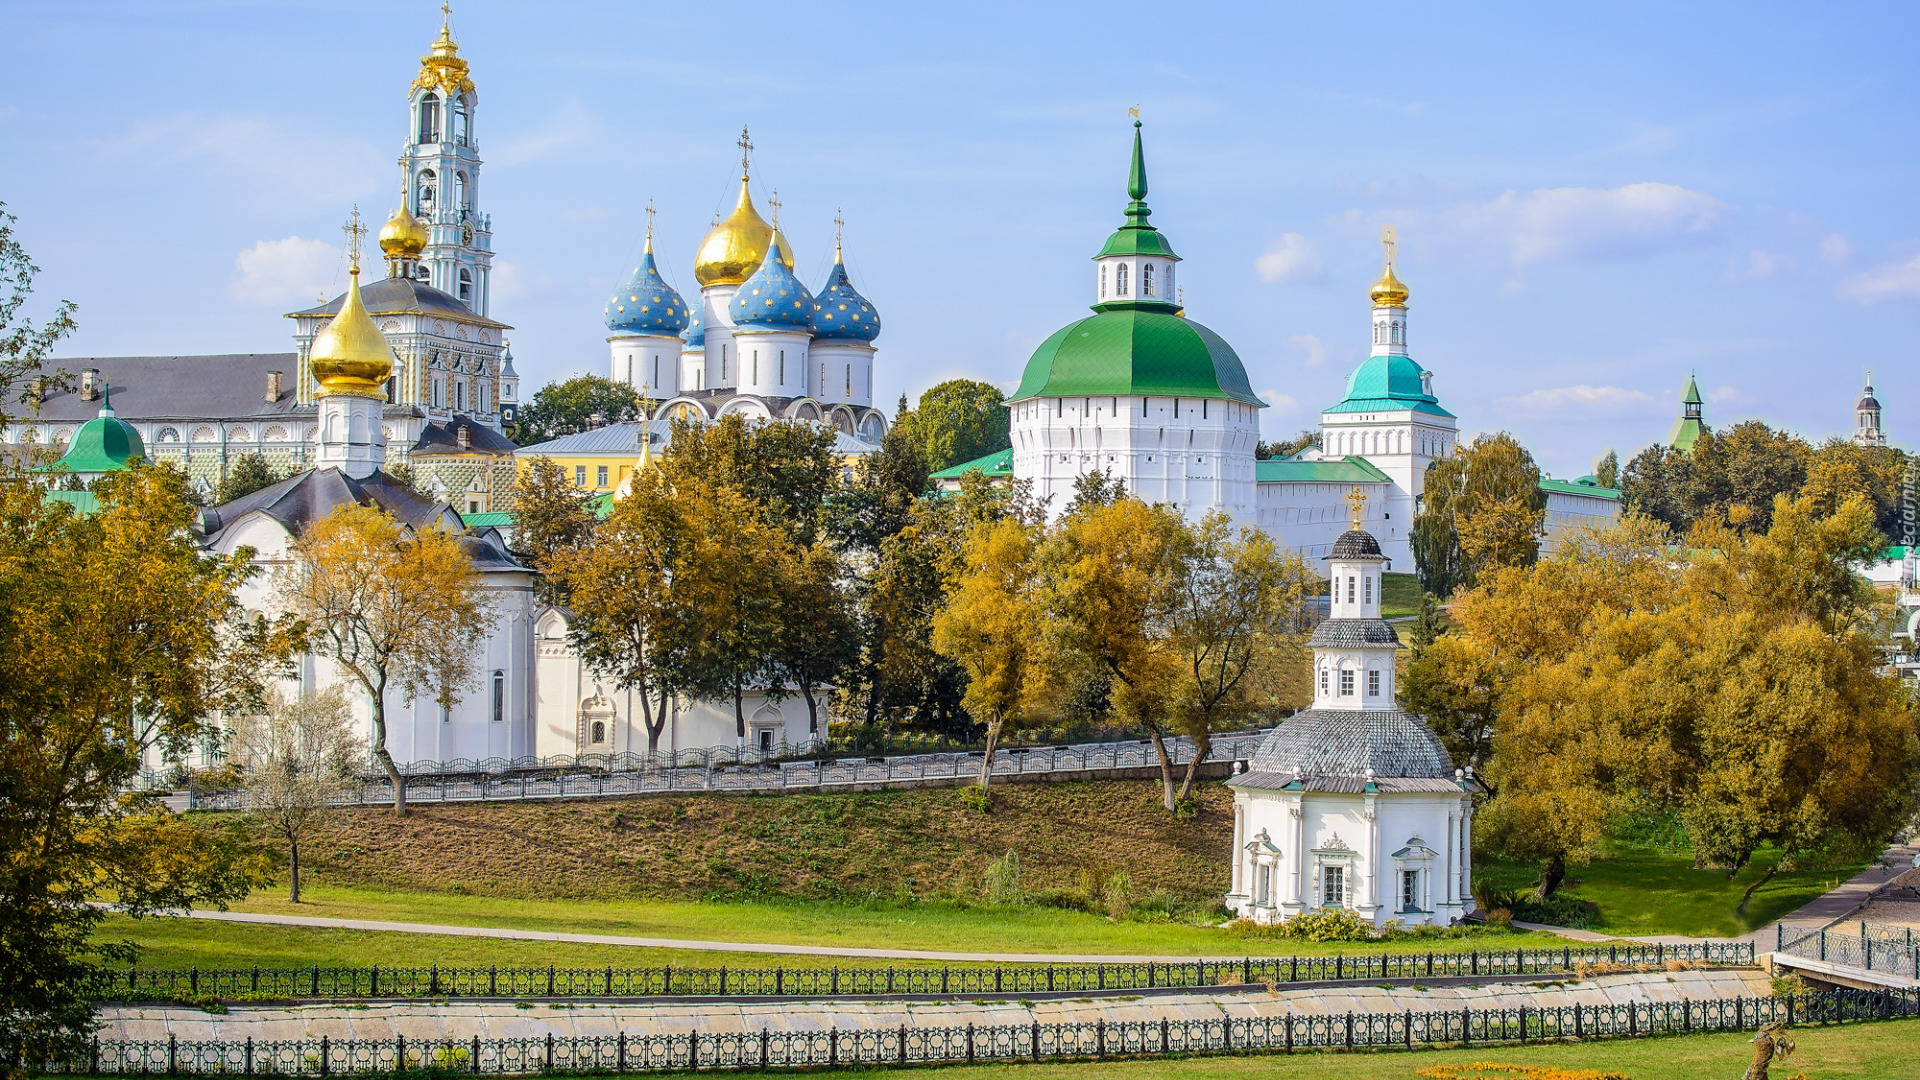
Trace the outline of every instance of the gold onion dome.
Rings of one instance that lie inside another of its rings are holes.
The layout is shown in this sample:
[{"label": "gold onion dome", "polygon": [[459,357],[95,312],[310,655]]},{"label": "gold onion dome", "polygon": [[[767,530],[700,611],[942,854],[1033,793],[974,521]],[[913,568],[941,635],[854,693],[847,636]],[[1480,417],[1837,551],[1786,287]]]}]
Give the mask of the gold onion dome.
[{"label": "gold onion dome", "polygon": [[413,85],[413,89],[437,88],[450,95],[472,92],[475,88],[470,76],[468,62],[458,56],[458,44],[451,38],[450,17],[443,19],[443,26],[439,36],[432,45],[430,53],[421,58],[421,69]]},{"label": "gold onion dome", "polygon": [[[699,286],[743,283],[762,265],[776,229],[755,210],[750,193],[748,176],[742,175],[737,203],[730,215],[712,228],[703,240],[698,250],[694,271]],[[780,246],[781,261],[789,272],[793,267],[792,246],[782,234]]]},{"label": "gold onion dome", "polygon": [[417,257],[428,243],[429,237],[427,229],[407,208],[404,201],[379,231],[377,239],[381,251],[388,256],[409,258]]},{"label": "gold onion dome", "polygon": [[1371,287],[1370,294],[1375,307],[1398,306],[1405,306],[1409,293],[1406,285],[1397,278],[1390,263],[1386,268],[1382,278]]},{"label": "gold onion dome", "polygon": [[310,366],[321,395],[345,395],[385,399],[385,382],[393,371],[393,355],[391,346],[370,317],[363,303],[359,283],[359,269],[350,270],[350,284],[338,314],[315,335],[310,352]]}]

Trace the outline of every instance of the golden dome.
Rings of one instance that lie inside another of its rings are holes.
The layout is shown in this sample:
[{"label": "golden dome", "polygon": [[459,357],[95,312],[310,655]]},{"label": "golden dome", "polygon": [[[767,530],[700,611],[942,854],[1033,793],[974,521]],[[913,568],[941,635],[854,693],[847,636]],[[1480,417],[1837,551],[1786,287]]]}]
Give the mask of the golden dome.
[{"label": "golden dome", "polygon": [[390,257],[413,258],[420,254],[429,241],[429,235],[426,228],[407,208],[404,201],[378,232],[378,244],[382,252]]},{"label": "golden dome", "polygon": [[[755,209],[750,195],[748,178],[743,174],[736,206],[730,215],[715,226],[702,241],[696,257],[695,275],[698,285],[741,284],[763,263],[775,230]],[[782,262],[790,272],[793,266],[792,245],[781,235]]]},{"label": "golden dome", "polygon": [[310,350],[310,365],[322,396],[333,395],[359,396],[385,400],[385,384],[393,369],[393,354],[391,346],[370,317],[362,301],[359,283],[359,269],[350,270],[350,284],[339,313],[316,334]]},{"label": "golden dome", "polygon": [[1405,306],[1409,293],[1407,287],[1395,275],[1391,265],[1388,265],[1381,279],[1372,286],[1370,293],[1374,307]]},{"label": "golden dome", "polygon": [[470,76],[468,62],[459,56],[457,43],[451,38],[450,17],[443,19],[443,27],[429,54],[421,58],[421,68],[412,86],[414,90],[436,88],[451,96],[472,92],[475,88]]}]

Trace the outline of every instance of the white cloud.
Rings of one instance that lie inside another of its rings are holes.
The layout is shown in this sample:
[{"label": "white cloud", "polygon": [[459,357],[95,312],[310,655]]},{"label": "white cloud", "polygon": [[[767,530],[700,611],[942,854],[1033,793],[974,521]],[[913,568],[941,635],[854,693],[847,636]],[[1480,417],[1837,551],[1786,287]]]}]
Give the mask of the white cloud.
[{"label": "white cloud", "polygon": [[139,169],[197,163],[205,165],[224,178],[244,177],[243,187],[264,201],[336,208],[360,195],[387,173],[386,157],[366,141],[331,134],[327,125],[241,115],[210,116],[190,113],[141,123],[114,136],[91,141],[91,148],[103,158]]},{"label": "white cloud", "polygon": [[601,136],[602,126],[598,118],[576,100],[550,112],[536,130],[520,134],[507,136],[488,148],[486,162],[495,169],[533,162],[542,162],[588,146]]},{"label": "white cloud", "polygon": [[1821,241],[1820,247],[1822,259],[1830,263],[1844,263],[1852,256],[1852,244],[1845,236],[1835,233],[1826,235]]},{"label": "white cloud", "polygon": [[1320,272],[1322,264],[1319,255],[1308,240],[1299,233],[1290,232],[1284,234],[1267,249],[1256,261],[1256,271],[1261,281],[1271,283],[1316,276]]},{"label": "white cloud", "polygon": [[1759,279],[1771,277],[1780,270],[1791,268],[1795,263],[1790,256],[1759,250],[1753,250],[1749,254],[1743,266],[1739,259],[1734,259],[1730,267],[1730,276],[1749,279]]},{"label": "white cloud", "polygon": [[1320,367],[1328,358],[1328,345],[1316,335],[1310,334],[1293,335],[1286,339],[1286,344],[1298,348],[1304,353],[1303,362],[1305,367]]},{"label": "white cloud", "polygon": [[1280,416],[1291,415],[1299,411],[1300,406],[1295,398],[1290,395],[1270,389],[1257,392],[1259,396],[1271,406],[1271,415]]},{"label": "white cloud", "polygon": [[1849,278],[1841,283],[1840,290],[1843,296],[1857,303],[1869,305],[1887,300],[1920,298],[1920,255],[1906,262],[1884,265]]},{"label": "white cloud", "polygon": [[1724,405],[1741,406],[1758,404],[1761,399],[1730,385],[1723,385],[1709,390],[1706,395],[1707,402],[1714,405]]},{"label": "white cloud", "polygon": [[1646,257],[1717,240],[1726,216],[1726,205],[1706,194],[1665,183],[1645,182],[1607,189],[1585,188],[1538,189],[1525,193],[1508,191],[1492,201],[1457,207],[1449,215],[1456,227],[1508,247],[1513,261],[1521,265],[1551,260],[1568,261]]},{"label": "white cloud", "polygon": [[1643,413],[1659,406],[1657,399],[1643,391],[1613,386],[1576,385],[1538,389],[1522,395],[1500,398],[1495,401],[1506,413],[1533,416],[1549,416],[1579,414],[1617,415]]},{"label": "white cloud", "polygon": [[269,306],[284,306],[311,301],[323,294],[329,295],[341,269],[341,249],[322,241],[291,236],[278,240],[263,240],[239,253],[234,262],[240,276],[228,285],[231,295],[244,302]]},{"label": "white cloud", "polygon": [[549,291],[555,282],[551,277],[516,260],[496,259],[492,265],[490,283],[494,299],[507,302],[532,300]]}]

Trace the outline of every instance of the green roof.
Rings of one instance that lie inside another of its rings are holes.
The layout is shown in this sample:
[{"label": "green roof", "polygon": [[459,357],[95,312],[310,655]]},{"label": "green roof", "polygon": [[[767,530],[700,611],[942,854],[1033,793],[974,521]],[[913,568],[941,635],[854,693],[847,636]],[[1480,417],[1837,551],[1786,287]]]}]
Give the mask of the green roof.
[{"label": "green roof", "polygon": [[1882,561],[1897,561],[1904,560],[1911,549],[1909,545],[1895,545],[1887,548],[1882,555]]},{"label": "green roof", "polygon": [[1307,461],[1292,458],[1261,460],[1256,462],[1256,483],[1336,483],[1349,484],[1372,483],[1391,483],[1390,477],[1367,461],[1354,455],[1339,459]]},{"label": "green roof", "polygon": [[464,526],[469,529],[474,529],[490,527],[504,527],[512,525],[514,521],[513,515],[509,512],[481,512],[460,515]]},{"label": "green roof", "polygon": [[90,516],[99,512],[100,506],[97,496],[89,491],[54,490],[43,493],[43,498],[49,502],[59,502],[69,504],[79,516]]},{"label": "green roof", "polygon": [[1537,482],[1537,487],[1544,492],[1572,494],[1615,501],[1621,498],[1621,491],[1601,486],[1593,482],[1558,480],[1542,476]]},{"label": "green roof", "polygon": [[1410,410],[1450,418],[1454,415],[1440,406],[1434,396],[1425,389],[1424,370],[1409,357],[1401,355],[1376,355],[1365,360],[1350,375],[1346,395],[1341,402],[1324,411],[1328,413],[1345,413]]},{"label": "green roof", "polygon": [[1144,200],[1148,192],[1140,127],[1140,122],[1136,120],[1127,192],[1131,199],[1125,211],[1126,221],[1109,239],[1095,258],[1118,255],[1149,255],[1178,260],[1168,242],[1147,220],[1151,213]]},{"label": "green roof", "polygon": [[1676,422],[1669,435],[1669,445],[1674,449],[1688,453],[1706,429],[1702,419],[1684,416]]},{"label": "green roof", "polygon": [[1066,326],[1042,343],[1028,362],[1020,386],[1008,400],[1014,401],[1041,396],[1147,396],[1225,398],[1265,407],[1252,390],[1244,365],[1226,342],[1207,327],[1180,316],[1142,306],[1101,312]]},{"label": "green roof", "polygon": [[929,475],[930,480],[952,479],[957,480],[967,472],[977,470],[992,478],[1012,475],[1012,451],[1010,448],[934,472]]},{"label": "green roof", "polygon": [[109,404],[104,404],[98,416],[85,422],[72,438],[63,456],[57,461],[35,471],[64,472],[76,474],[98,474],[127,468],[131,460],[146,458],[144,445],[138,431],[130,424],[117,418]]}]

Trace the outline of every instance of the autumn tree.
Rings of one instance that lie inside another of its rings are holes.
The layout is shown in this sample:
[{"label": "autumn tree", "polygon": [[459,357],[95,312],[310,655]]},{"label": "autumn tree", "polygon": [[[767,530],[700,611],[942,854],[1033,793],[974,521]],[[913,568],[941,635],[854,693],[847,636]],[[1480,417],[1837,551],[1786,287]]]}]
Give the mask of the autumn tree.
[{"label": "autumn tree", "polygon": [[236,458],[227,469],[216,488],[213,499],[215,505],[223,505],[284,480],[286,475],[274,469],[260,453],[247,453]]},{"label": "autumn tree", "polygon": [[1020,722],[1045,701],[1050,678],[1049,637],[1045,625],[1044,585],[1040,572],[1041,529],[1037,524],[1015,518],[1005,518],[976,525],[964,543],[961,569],[948,580],[946,603],[932,619],[933,647],[965,669],[968,679],[962,706],[987,728],[980,782],[983,789],[989,784],[995,752],[1006,724]]},{"label": "autumn tree", "polygon": [[918,444],[932,472],[1010,448],[1010,414],[1001,390],[989,382],[955,378],[935,385],[921,395],[917,408],[896,417],[896,427]]},{"label": "autumn tree", "polygon": [[1540,472],[1528,451],[1505,432],[1480,436],[1453,455],[1433,462],[1426,473],[1421,504],[1412,527],[1411,542],[1421,583],[1426,591],[1445,598],[1461,585],[1470,585],[1482,574],[1500,567],[1530,564],[1537,556],[1545,518],[1545,496],[1538,486]]},{"label": "autumn tree", "polygon": [[547,457],[535,456],[515,478],[512,495],[514,520],[512,550],[538,572],[536,591],[543,603],[567,604],[569,595],[565,576],[555,572],[564,555],[586,548],[595,533],[595,519],[587,506],[585,494],[573,485],[564,467]]},{"label": "autumn tree", "polygon": [[352,790],[359,761],[364,760],[365,747],[353,727],[350,709],[342,685],[334,684],[303,698],[291,698],[276,690],[268,693],[262,711],[238,717],[229,727],[228,760],[239,768],[247,788],[251,817],[286,844],[289,862],[289,902],[301,903],[301,846],[327,821],[336,800]]},{"label": "autumn tree", "polygon": [[1620,473],[1620,466],[1618,454],[1610,448],[1594,465],[1594,478],[1601,488],[1618,488]]},{"label": "autumn tree", "polygon": [[70,301],[61,301],[39,327],[22,313],[33,290],[33,281],[39,270],[13,235],[17,217],[5,211],[6,204],[0,200],[0,416],[7,414],[9,402],[33,405],[36,380],[43,386],[59,379],[61,373],[45,371],[45,365],[57,343],[78,329],[74,317],[76,306]]},{"label": "autumn tree", "polygon": [[859,659],[859,627],[844,560],[828,542],[820,539],[809,545],[789,545],[776,568],[778,610],[775,617],[780,629],[773,641],[771,670],[776,679],[796,689],[808,709],[809,734],[816,737],[821,733],[820,710],[823,688]]},{"label": "autumn tree", "polygon": [[1321,447],[1323,440],[1322,433],[1316,428],[1309,428],[1300,431],[1290,438],[1271,443],[1257,442],[1255,455],[1257,460],[1281,459],[1290,458],[1306,449]]},{"label": "autumn tree", "polygon": [[600,376],[582,375],[541,387],[521,410],[511,435],[517,444],[526,446],[619,423],[638,420],[642,411],[638,392],[627,384]]},{"label": "autumn tree", "polygon": [[394,788],[396,814],[406,815],[405,782],[388,749],[387,693],[400,690],[409,704],[424,695],[450,709],[477,675],[477,653],[491,626],[492,614],[472,559],[459,538],[433,526],[411,530],[377,506],[348,504],[310,525],[291,545],[292,560],[277,578],[278,603],[307,623],[312,651],[329,659],[370,697],[373,754]]}]

